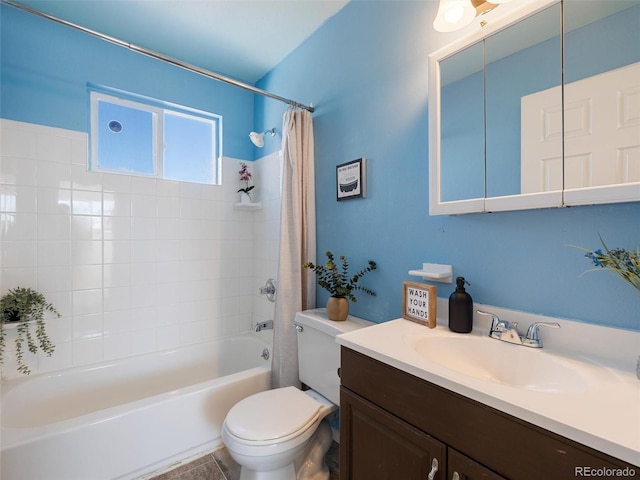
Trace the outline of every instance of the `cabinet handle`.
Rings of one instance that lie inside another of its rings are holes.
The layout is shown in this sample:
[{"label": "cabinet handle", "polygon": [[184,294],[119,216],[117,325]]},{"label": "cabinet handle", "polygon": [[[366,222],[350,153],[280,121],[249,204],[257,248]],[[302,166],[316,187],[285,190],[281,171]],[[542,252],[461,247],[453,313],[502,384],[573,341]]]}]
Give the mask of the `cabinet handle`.
[{"label": "cabinet handle", "polygon": [[460,480],[460,476],[457,471],[454,471],[453,475],[452,476],[452,480]]},{"label": "cabinet handle", "polygon": [[428,480],[434,480],[435,478],[435,476],[438,470],[438,461],[435,457],[432,462],[431,469],[428,475]]}]

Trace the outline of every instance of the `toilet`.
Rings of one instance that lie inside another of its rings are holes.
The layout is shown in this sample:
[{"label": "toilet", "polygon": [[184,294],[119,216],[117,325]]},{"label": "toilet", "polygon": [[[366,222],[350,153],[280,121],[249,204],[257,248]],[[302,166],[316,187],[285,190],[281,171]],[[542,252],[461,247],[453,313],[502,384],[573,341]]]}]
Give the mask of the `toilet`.
[{"label": "toilet", "polygon": [[284,387],[254,394],[242,400],[230,409],[223,424],[222,439],[230,454],[241,467],[240,480],[327,480],[330,474],[323,459],[333,440],[328,418],[338,409],[340,381],[339,377],[340,347],[334,340],[337,335],[368,326],[373,323],[351,316],[344,323],[328,320],[325,309],[316,309],[297,313],[295,319],[297,334],[299,373],[300,381],[310,389],[303,391],[294,387]]}]

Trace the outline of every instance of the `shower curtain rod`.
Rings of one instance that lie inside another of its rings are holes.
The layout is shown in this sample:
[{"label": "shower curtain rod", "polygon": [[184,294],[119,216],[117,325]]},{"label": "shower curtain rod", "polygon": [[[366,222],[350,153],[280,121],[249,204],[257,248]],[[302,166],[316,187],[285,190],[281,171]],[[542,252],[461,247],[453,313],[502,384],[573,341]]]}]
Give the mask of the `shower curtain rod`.
[{"label": "shower curtain rod", "polygon": [[241,88],[263,96],[271,98],[287,104],[291,106],[304,109],[314,113],[314,107],[305,105],[233,79],[181,61],[124,41],[92,30],[32,8],[22,4],[16,3],[10,0],[0,0],[1,3],[55,22],[91,35],[114,44],[127,48],[132,51],[151,57],[209,78]]}]

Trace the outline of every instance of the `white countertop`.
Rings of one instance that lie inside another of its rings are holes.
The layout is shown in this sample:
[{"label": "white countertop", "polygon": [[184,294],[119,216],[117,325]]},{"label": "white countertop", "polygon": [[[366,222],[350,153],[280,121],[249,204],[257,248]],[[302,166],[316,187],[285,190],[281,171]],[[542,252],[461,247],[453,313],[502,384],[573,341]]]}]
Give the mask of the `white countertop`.
[{"label": "white countertop", "polygon": [[[637,466],[640,466],[640,383],[635,372],[635,362],[640,352],[640,333],[561,320],[562,329],[552,331],[578,333],[586,327],[586,335],[592,337],[602,329],[601,339],[606,343],[595,356],[575,349],[563,351],[563,344],[570,344],[570,339],[549,341],[549,348],[533,349],[537,355],[547,355],[580,373],[587,381],[586,387],[580,391],[556,392],[535,391],[479,379],[445,367],[446,363],[429,360],[410,347],[417,337],[440,338],[462,336],[485,336],[488,330],[475,326],[470,334],[453,334],[442,320],[435,330],[404,319],[397,319],[337,336],[338,343],[403,371],[450,390]],[[494,342],[507,348],[530,348],[511,345],[486,337],[486,341]],[[541,332],[541,336],[552,338],[555,333]],[[612,352],[609,361],[603,353]],[[590,349],[592,339],[585,343]]]}]

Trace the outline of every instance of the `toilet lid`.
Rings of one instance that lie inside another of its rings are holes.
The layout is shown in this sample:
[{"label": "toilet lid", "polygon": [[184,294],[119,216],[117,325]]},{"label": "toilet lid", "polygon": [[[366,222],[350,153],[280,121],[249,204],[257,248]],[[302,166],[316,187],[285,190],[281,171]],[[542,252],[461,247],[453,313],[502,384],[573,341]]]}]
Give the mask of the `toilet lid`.
[{"label": "toilet lid", "polygon": [[225,419],[226,426],[230,433],[239,438],[252,441],[258,441],[273,440],[289,436],[299,431],[305,431],[318,417],[322,405],[295,387],[284,387],[255,394],[240,401],[230,410]]}]

